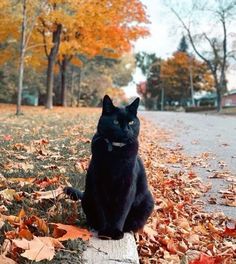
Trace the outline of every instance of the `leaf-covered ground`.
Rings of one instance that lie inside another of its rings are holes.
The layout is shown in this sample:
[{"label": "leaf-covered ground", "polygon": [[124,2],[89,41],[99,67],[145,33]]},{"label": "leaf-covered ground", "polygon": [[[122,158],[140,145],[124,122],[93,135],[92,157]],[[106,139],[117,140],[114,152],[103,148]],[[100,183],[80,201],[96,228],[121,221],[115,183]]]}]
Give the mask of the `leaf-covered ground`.
[{"label": "leaf-covered ground", "polygon": [[[81,252],[85,246],[78,237],[82,237],[85,241],[89,236],[86,231],[73,229],[73,224],[85,225],[84,216],[78,208],[78,203],[71,201],[62,195],[62,187],[69,184],[82,189],[84,185],[84,178],[90,154],[90,140],[94,132],[99,111],[91,109],[71,109],[55,108],[52,112],[42,108],[24,107],[24,115],[19,117],[14,116],[15,106],[0,105],[0,229],[0,242],[1,246],[0,263],[8,262],[7,257],[21,263],[30,263],[34,260],[46,263],[52,258],[51,263],[73,263],[81,263]],[[29,239],[32,243],[32,248],[36,249],[36,254],[34,251],[26,252],[24,246],[28,247],[27,243],[20,245],[18,239]],[[61,244],[55,244],[55,241],[40,241],[41,237],[55,238],[59,237],[58,241],[66,241]],[[55,223],[69,224],[61,229]],[[42,253],[42,259],[37,251]],[[56,253],[55,249],[61,249]],[[49,260],[43,260],[46,256]]]},{"label": "leaf-covered ground", "polygon": [[[42,263],[81,263],[81,252],[87,244],[81,241],[89,239],[90,234],[85,230],[74,225],[85,227],[84,217],[77,202],[71,201],[61,194],[63,186],[70,184],[81,189],[84,185],[84,178],[90,155],[90,141],[95,129],[99,113],[97,109],[58,108],[48,111],[42,108],[25,107],[23,116],[17,118],[14,114],[15,109],[11,106],[0,105],[0,243],[1,247],[0,258],[0,263],[31,263],[35,261]],[[235,241],[236,233],[235,222],[218,213],[209,214],[202,211],[199,197],[211,187],[203,184],[193,172],[193,167],[207,161],[208,157],[207,152],[193,160],[183,155],[181,145],[173,149],[162,147],[161,143],[167,141],[170,136],[143,119],[140,140],[140,151],[146,167],[150,187],[155,198],[155,209],[143,231],[136,235],[137,244],[141,263],[206,264],[234,263],[236,246]]]},{"label": "leaf-covered ground", "polygon": [[[199,166],[206,166],[210,157],[209,153],[203,153],[199,156],[191,158],[183,154],[182,146],[178,145],[174,148],[163,147],[164,143],[170,139],[170,135],[166,134],[163,130],[153,127],[151,123],[143,122],[140,140],[141,146],[141,155],[144,161],[147,172],[150,187],[155,198],[155,208],[153,213],[143,231],[136,235],[140,259],[141,263],[184,264],[215,264],[226,263],[231,264],[236,263],[236,221],[232,219],[228,219],[221,213],[207,213],[202,210],[203,204],[199,198],[211,188],[211,185],[202,182],[198,176],[194,172],[194,167]],[[235,184],[234,189],[230,191],[228,198],[235,202],[236,196]]]}]

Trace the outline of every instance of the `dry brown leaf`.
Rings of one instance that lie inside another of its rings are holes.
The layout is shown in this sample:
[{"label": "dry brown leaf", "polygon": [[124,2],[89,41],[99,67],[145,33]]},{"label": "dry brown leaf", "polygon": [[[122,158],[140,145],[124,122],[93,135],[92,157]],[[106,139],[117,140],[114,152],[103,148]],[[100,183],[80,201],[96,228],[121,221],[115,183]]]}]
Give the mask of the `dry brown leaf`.
[{"label": "dry brown leaf", "polygon": [[157,231],[150,227],[146,225],[146,227],[145,225],[143,231],[146,235],[147,233],[148,238],[153,241],[156,241],[156,238],[154,238],[158,235]]},{"label": "dry brown leaf", "polygon": [[222,203],[225,205],[232,207],[236,207],[236,197],[234,200],[228,199],[230,198],[225,198]]},{"label": "dry brown leaf", "polygon": [[0,263],[3,264],[16,264],[18,263],[13,260],[3,255],[0,255]]},{"label": "dry brown leaf", "polygon": [[34,169],[34,165],[29,163],[21,163],[20,165],[19,163],[19,168],[20,168],[27,172],[28,171],[33,170]]},{"label": "dry brown leaf", "polygon": [[39,201],[39,200],[48,199],[54,199],[58,197],[60,195],[64,193],[62,187],[57,188],[56,190],[52,190],[43,192],[44,191],[40,192],[37,192],[33,193],[35,199]]},{"label": "dry brown leaf", "polygon": [[18,183],[22,186],[23,186],[27,184],[32,184],[35,180],[35,178],[31,177],[33,178],[10,178],[9,177],[8,182],[17,183]]},{"label": "dry brown leaf", "polygon": [[52,223],[54,226],[53,237],[57,238],[60,241],[65,241],[69,239],[73,240],[76,239],[80,238],[85,241],[90,239],[90,238],[92,235],[93,234],[86,229],[83,229],[76,226],[60,224],[61,223]]},{"label": "dry brown leaf", "polygon": [[199,243],[199,235],[197,234],[193,234],[195,233],[191,234],[190,235],[188,238],[187,242],[192,245],[195,245]]},{"label": "dry brown leaf", "polygon": [[186,231],[190,231],[191,229],[190,225],[189,224],[189,220],[187,218],[181,217],[177,219],[173,222],[177,225],[177,226],[186,230]]},{"label": "dry brown leaf", "polygon": [[34,236],[32,240],[20,239],[14,239],[13,242],[15,246],[24,250],[26,251],[20,255],[22,256],[33,261],[40,261],[45,259],[50,260],[52,260],[55,254],[55,248],[64,248],[62,244],[57,240],[53,238],[49,237],[38,237]]},{"label": "dry brown leaf", "polygon": [[42,219],[36,216],[31,216],[26,222],[25,220],[25,224],[29,225],[33,225],[35,227],[41,232],[43,232],[46,236],[49,232],[49,228],[45,221]]},{"label": "dry brown leaf", "polygon": [[9,188],[5,189],[1,191],[0,192],[0,196],[4,197],[2,198],[10,201],[13,201],[15,198],[17,194],[17,192],[13,189],[7,189]]},{"label": "dry brown leaf", "polygon": [[58,176],[54,176],[53,178],[44,177],[46,178],[35,180],[34,183],[39,186],[39,187],[43,189],[44,188],[45,188],[53,184],[58,183],[60,179],[60,175],[56,175]]},{"label": "dry brown leaf", "polygon": [[21,161],[26,160],[30,158],[22,155],[14,155],[15,158],[19,160],[23,160]]},{"label": "dry brown leaf", "polygon": [[227,236],[236,237],[236,221],[230,220],[232,221],[228,221],[227,220],[225,229],[222,234],[223,236]]},{"label": "dry brown leaf", "polygon": [[24,238],[28,240],[32,240],[33,238],[33,234],[27,229],[21,229],[18,234],[19,238]]}]

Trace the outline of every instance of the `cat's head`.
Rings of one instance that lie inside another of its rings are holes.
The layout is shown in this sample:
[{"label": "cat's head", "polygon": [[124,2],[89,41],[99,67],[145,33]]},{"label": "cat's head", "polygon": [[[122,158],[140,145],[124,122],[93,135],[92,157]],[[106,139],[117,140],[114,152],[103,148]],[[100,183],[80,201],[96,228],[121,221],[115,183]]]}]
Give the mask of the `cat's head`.
[{"label": "cat's head", "polygon": [[112,101],[108,95],[105,95],[103,99],[103,105],[102,114],[99,120],[98,127],[98,133],[110,141],[114,142],[131,143],[135,141],[138,137],[140,124],[139,120],[137,116],[137,111],[139,104],[139,98],[137,98],[129,105],[123,108],[118,107],[114,106]]}]

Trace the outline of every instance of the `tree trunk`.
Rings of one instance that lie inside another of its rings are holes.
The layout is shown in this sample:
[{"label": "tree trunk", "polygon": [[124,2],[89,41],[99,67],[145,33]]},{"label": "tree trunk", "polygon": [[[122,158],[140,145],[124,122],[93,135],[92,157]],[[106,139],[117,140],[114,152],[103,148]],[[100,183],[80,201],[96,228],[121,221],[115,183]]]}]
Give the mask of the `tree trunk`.
[{"label": "tree trunk", "polygon": [[24,68],[25,47],[26,31],[26,0],[23,0],[23,17],[21,29],[21,38],[20,49],[20,53],[19,72],[18,87],[17,96],[17,100],[16,115],[20,115],[21,113],[22,94],[23,86]]},{"label": "tree trunk", "polygon": [[222,86],[221,88],[219,84],[216,88],[217,88],[217,112],[220,112],[222,108],[221,101],[222,101],[221,98],[222,100],[222,95],[221,90],[222,92],[223,88]]},{"label": "tree trunk", "polygon": [[65,107],[67,106],[67,72],[68,60],[66,56],[64,56],[62,61],[61,68],[61,105]]},{"label": "tree trunk", "polygon": [[82,90],[81,85],[81,68],[79,68],[78,77],[77,83],[78,91],[78,98],[77,96],[78,100],[78,107],[80,107],[80,103],[81,93],[81,88]]},{"label": "tree trunk", "polygon": [[50,51],[48,58],[47,78],[47,86],[46,103],[45,107],[48,109],[52,109],[53,107],[53,90],[54,76],[54,72],[53,72],[55,64],[56,58],[56,57],[58,53],[60,42],[60,37],[62,29],[62,25],[60,24],[58,24],[56,29],[53,33],[53,45]]}]

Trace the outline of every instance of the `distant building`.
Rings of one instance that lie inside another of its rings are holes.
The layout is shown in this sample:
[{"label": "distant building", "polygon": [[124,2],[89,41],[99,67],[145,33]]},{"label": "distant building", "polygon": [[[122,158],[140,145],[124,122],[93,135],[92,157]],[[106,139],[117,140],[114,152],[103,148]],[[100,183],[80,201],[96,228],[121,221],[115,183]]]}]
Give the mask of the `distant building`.
[{"label": "distant building", "polygon": [[222,107],[236,107],[236,89],[232,90],[231,90],[224,94],[222,98]]}]

